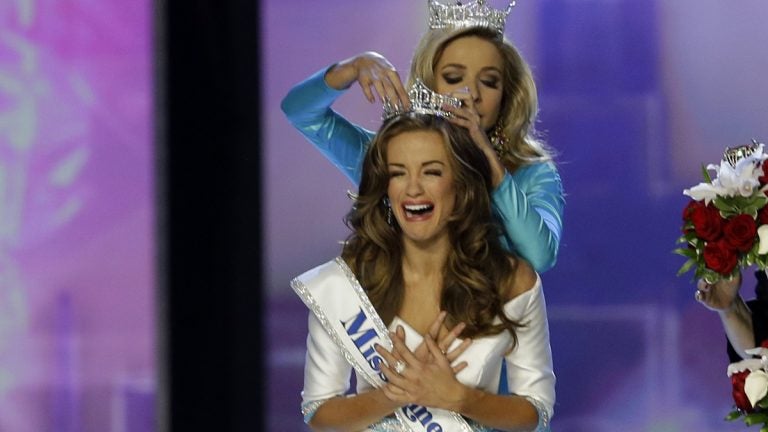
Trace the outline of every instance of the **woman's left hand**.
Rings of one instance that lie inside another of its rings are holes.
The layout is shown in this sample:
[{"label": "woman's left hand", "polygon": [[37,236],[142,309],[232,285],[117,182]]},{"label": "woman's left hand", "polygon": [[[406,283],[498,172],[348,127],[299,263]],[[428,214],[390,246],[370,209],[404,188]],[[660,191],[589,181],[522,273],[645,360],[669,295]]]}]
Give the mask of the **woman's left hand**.
[{"label": "woman's left hand", "polygon": [[492,145],[486,132],[481,125],[481,118],[474,105],[474,101],[468,89],[464,90],[451,92],[450,96],[460,99],[463,105],[459,108],[448,106],[443,108],[455,115],[447,120],[452,123],[467,129],[473,141],[483,152],[486,156],[491,167],[494,187],[498,186],[503,179],[505,173],[505,169]]},{"label": "woman's left hand", "polygon": [[420,360],[406,345],[399,335],[395,335],[392,339],[394,348],[391,352],[378,345],[376,350],[388,364],[381,369],[387,378],[388,382],[382,389],[388,398],[404,405],[409,404],[415,404],[453,410],[460,405],[465,393],[465,386],[456,379],[455,374],[466,366],[466,362],[462,362],[452,367],[447,357],[438,346],[436,342],[430,338],[425,338],[426,346],[431,355],[431,361]]}]

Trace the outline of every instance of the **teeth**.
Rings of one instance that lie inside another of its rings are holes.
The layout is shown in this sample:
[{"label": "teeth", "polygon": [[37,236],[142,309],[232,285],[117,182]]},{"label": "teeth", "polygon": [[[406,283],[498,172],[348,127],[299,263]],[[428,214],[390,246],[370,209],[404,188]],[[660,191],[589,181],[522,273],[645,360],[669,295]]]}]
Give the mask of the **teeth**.
[{"label": "teeth", "polygon": [[415,212],[419,211],[423,211],[427,210],[431,208],[431,205],[426,204],[422,204],[420,205],[406,205],[404,206],[407,211]]},{"label": "teeth", "polygon": [[416,205],[403,205],[404,210],[405,208],[406,213],[412,216],[425,214],[432,211],[434,209],[434,205],[430,204],[418,204]]}]

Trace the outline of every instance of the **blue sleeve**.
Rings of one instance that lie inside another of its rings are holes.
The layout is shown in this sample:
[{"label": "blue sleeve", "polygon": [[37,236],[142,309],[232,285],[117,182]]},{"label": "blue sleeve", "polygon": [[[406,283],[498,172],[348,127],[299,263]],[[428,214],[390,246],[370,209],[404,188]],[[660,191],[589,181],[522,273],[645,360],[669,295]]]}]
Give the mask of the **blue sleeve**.
[{"label": "blue sleeve", "polygon": [[561,236],[564,204],[564,195],[560,177],[553,163],[535,163],[519,168],[514,175],[506,174],[502,182],[492,193],[493,210],[504,230],[503,236],[507,249],[515,252],[527,260],[539,272],[543,272],[555,266]]},{"label": "blue sleeve", "polygon": [[321,70],[296,85],[290,90],[281,103],[281,107],[289,122],[354,183],[359,184],[362,166],[362,162],[367,146],[373,138],[374,133],[352,123],[331,109],[331,105],[344,91],[330,88],[325,82],[324,77],[329,67]]}]

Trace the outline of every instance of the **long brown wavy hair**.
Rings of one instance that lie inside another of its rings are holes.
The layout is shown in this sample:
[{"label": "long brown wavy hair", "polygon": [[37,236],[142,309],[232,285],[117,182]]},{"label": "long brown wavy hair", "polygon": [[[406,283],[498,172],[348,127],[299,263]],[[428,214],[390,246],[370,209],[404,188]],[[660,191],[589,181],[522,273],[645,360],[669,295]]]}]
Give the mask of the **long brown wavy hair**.
[{"label": "long brown wavy hair", "polygon": [[402,232],[393,218],[392,225],[388,224],[386,203],[389,178],[387,162],[387,145],[392,138],[406,132],[415,131],[435,131],[442,137],[453,169],[456,200],[453,213],[448,219],[451,247],[444,270],[440,309],[447,312],[447,322],[450,326],[460,322],[467,324],[462,337],[473,337],[496,334],[507,329],[516,341],[515,329],[519,324],[507,318],[503,312],[502,287],[509,287],[514,280],[518,260],[510,260],[510,254],[502,249],[499,240],[500,229],[492,216],[490,193],[492,186],[490,168],[486,157],[470,137],[466,130],[436,116],[410,113],[398,116],[384,124],[374,139],[364,158],[359,192],[355,204],[344,220],[353,232],[345,243],[342,256],[356,275],[371,301],[385,323],[389,324],[401,308],[404,295],[404,281],[402,271],[403,249]]},{"label": "long brown wavy hair", "polygon": [[472,36],[478,37],[492,43],[497,49],[503,60],[503,92],[499,117],[497,122],[507,138],[506,151],[502,158],[502,163],[512,172],[519,167],[534,163],[552,161],[552,151],[537,135],[535,124],[538,113],[538,99],[536,85],[530,68],[520,53],[510,41],[493,30],[482,27],[471,27],[459,29],[438,29],[428,31],[422,38],[415,51],[411,64],[408,86],[417,78],[421,79],[428,87],[434,89],[436,82],[434,70],[448,44],[460,38]]}]

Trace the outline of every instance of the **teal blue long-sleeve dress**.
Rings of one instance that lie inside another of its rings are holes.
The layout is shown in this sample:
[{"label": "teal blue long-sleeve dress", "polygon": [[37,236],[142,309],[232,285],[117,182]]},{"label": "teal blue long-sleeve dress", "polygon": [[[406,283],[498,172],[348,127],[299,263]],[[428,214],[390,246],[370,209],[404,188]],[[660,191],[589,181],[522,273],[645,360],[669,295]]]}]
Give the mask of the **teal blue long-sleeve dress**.
[{"label": "teal blue long-sleeve dress", "polygon": [[[502,243],[506,249],[514,252],[525,258],[540,273],[552,268],[556,262],[561,237],[564,203],[564,195],[560,177],[554,164],[549,161],[522,166],[512,174],[506,173],[502,181],[492,193],[492,202],[494,213],[504,229]],[[375,133],[350,122],[331,108],[332,103],[344,92],[330,88],[325,82],[324,76],[329,68],[324,68],[293,87],[283,100],[281,106],[290,123],[316,147],[354,183],[359,184],[364,154]]]}]

